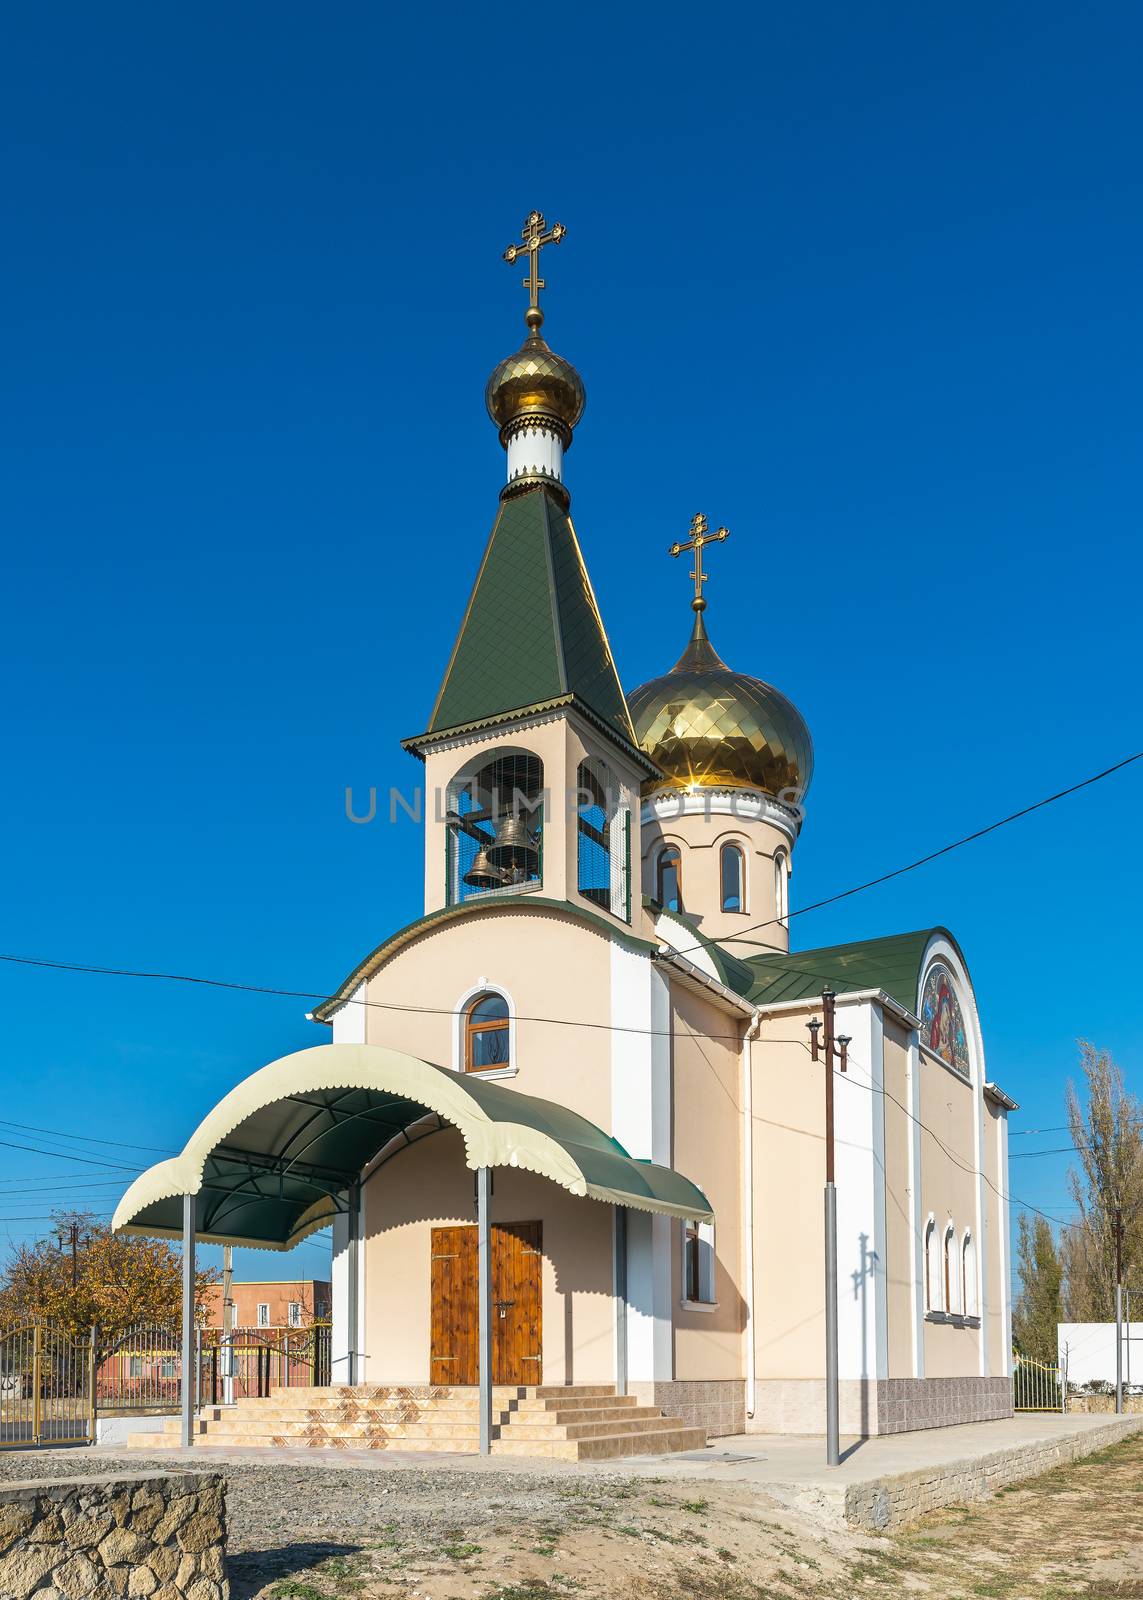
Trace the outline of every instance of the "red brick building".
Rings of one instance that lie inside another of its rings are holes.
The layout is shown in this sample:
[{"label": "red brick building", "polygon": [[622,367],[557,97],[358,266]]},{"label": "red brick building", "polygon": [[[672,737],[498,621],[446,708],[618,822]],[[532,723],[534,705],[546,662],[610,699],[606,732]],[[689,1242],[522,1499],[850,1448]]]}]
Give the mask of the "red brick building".
[{"label": "red brick building", "polygon": [[[331,1313],[332,1294],[330,1280],[292,1279],[288,1280],[233,1281],[230,1295],[234,1303],[232,1326],[237,1329],[309,1327],[315,1322],[328,1321]],[[207,1290],[207,1327],[222,1329],[222,1284],[216,1283]]]}]

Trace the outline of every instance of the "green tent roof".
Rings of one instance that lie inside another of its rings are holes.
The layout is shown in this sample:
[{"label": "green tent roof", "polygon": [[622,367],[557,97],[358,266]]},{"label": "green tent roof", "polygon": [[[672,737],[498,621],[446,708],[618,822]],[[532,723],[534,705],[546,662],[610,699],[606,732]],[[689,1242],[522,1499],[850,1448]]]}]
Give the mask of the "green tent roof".
[{"label": "green tent roof", "polygon": [[376,1157],[396,1153],[448,1126],[457,1129],[463,1138],[467,1167],[512,1166],[544,1176],[574,1194],[665,1215],[708,1220],[713,1214],[704,1194],[679,1172],[630,1156],[616,1139],[565,1106],[438,1066],[379,1045],[331,1043],[283,1057],[246,1078],[208,1114],[178,1156],[152,1166],[133,1182],[116,1209],[112,1227],[146,1235],[179,1236],[183,1194],[195,1196],[195,1235],[207,1241],[285,1250],[328,1223],[345,1206],[344,1191]]},{"label": "green tent roof", "polygon": [[573,694],[626,744],[635,745],[632,725],[600,614],[570,517],[549,491],[541,487],[501,503],[427,731],[432,735]]},{"label": "green tent roof", "polygon": [[881,989],[911,1013],[915,1013],[924,952],[934,935],[940,934],[956,944],[948,930],[938,927],[817,949],[753,957],[746,963],[754,979],[745,996],[757,1006],[818,996],[826,984],[840,992]]}]

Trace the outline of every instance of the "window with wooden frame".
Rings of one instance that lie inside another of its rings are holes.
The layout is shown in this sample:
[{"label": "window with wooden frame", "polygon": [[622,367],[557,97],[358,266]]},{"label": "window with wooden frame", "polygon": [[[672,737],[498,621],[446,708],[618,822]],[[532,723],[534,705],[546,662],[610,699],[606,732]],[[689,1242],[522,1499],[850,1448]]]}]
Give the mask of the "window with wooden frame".
[{"label": "window with wooden frame", "polygon": [[975,1246],[970,1232],[966,1230],[961,1243],[960,1260],[961,1279],[960,1290],[960,1303],[963,1313],[967,1316],[974,1316],[976,1312],[976,1291]]},{"label": "window with wooden frame", "polygon": [[722,912],[742,912],[746,911],[745,894],[745,858],[741,847],[735,843],[723,843],[720,853],[720,902]]},{"label": "window with wooden frame", "polygon": [[714,1304],[715,1282],[714,1223],[686,1220],[683,1231],[683,1300],[691,1304]]},{"label": "window with wooden frame", "polygon": [[657,859],[655,898],[663,908],[670,911],[679,912],[683,911],[683,903],[681,883],[681,858],[679,849],[673,845],[667,845],[660,852]]},{"label": "window with wooden frame", "polygon": [[478,996],[470,1005],[465,1016],[464,1069],[468,1072],[479,1072],[507,1068],[510,1064],[510,1020],[507,1000],[498,993],[490,991]]},{"label": "window with wooden frame", "polygon": [[956,1313],[960,1311],[959,1296],[959,1269],[958,1265],[955,1229],[950,1222],[946,1232],[944,1242],[944,1278],[945,1308],[949,1313]]}]

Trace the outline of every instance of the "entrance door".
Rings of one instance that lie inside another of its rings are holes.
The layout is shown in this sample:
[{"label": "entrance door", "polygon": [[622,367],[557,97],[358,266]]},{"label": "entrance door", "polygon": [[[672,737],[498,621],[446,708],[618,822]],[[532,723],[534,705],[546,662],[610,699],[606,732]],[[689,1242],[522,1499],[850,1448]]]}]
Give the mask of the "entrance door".
[{"label": "entrance door", "polygon": [[[541,1303],[542,1223],[536,1222],[492,1225],[493,1357],[493,1382],[508,1385],[538,1384],[542,1379],[542,1326]],[[475,1385],[479,1380],[477,1230],[475,1226],[434,1227],[431,1236],[431,1315],[430,1382],[443,1385]]]}]

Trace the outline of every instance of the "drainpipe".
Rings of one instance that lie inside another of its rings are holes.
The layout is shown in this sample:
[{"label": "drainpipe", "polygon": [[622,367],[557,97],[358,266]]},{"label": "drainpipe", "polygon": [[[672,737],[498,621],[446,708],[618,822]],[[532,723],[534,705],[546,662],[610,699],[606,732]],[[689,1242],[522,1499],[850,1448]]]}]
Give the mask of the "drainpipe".
[{"label": "drainpipe", "polygon": [[746,1417],[751,1420],[755,1414],[756,1362],[754,1327],[754,1227],[753,1136],[751,1045],[757,1036],[763,1013],[755,1008],[744,1032],[741,1049],[742,1071],[743,1141],[743,1201],[744,1213],[743,1228],[746,1359]]}]

